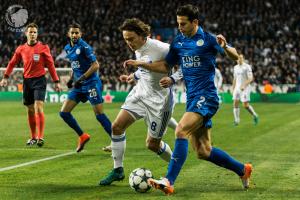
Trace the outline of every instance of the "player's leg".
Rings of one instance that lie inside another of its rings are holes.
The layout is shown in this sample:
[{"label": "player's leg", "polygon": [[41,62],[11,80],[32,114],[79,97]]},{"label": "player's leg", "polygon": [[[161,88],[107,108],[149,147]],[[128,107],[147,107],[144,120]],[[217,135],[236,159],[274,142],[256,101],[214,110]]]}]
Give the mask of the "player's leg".
[{"label": "player's leg", "polygon": [[240,91],[238,90],[234,90],[233,93],[233,99],[232,97],[233,103],[233,109],[234,121],[234,125],[237,126],[240,122],[240,110],[239,105],[240,95]]},{"label": "player's leg", "polygon": [[101,85],[100,81],[95,83],[94,84],[89,86],[87,93],[87,98],[90,102],[93,107],[94,112],[98,121],[102,126],[108,135],[111,137],[112,127],[111,121],[109,119],[105,114],[103,110],[103,101],[102,94]]},{"label": "player's leg", "polygon": [[178,124],[178,123],[172,116],[168,123],[168,127],[169,127],[174,130],[175,130]]},{"label": "player's leg", "polygon": [[96,116],[96,118],[98,121],[102,126],[106,132],[109,136],[110,138],[111,136],[112,130],[112,126],[111,122],[104,112],[103,111],[103,105],[102,103],[98,103],[100,104],[93,105],[93,109]]},{"label": "player's leg", "polygon": [[238,99],[234,99],[233,103],[233,107],[234,121],[234,125],[237,126],[240,122],[240,114],[239,101]]},{"label": "player's leg", "polygon": [[44,145],[44,135],[45,121],[45,117],[43,109],[44,105],[44,101],[40,100],[36,100],[34,104],[35,114],[37,128],[38,134],[37,139],[38,137],[37,145],[40,147]]},{"label": "player's leg", "polygon": [[114,162],[114,168],[105,178],[101,180],[99,184],[102,185],[110,185],[112,182],[117,181],[123,180],[125,176],[124,174],[123,165],[124,155],[126,147],[126,142],[125,131],[131,124],[135,122],[136,119],[133,114],[126,110],[122,109],[121,110],[112,125],[111,148],[112,146],[112,155]]},{"label": "player's leg", "polygon": [[34,94],[33,93],[34,99],[34,104],[36,123],[38,133],[37,137],[38,139],[37,144],[40,148],[41,147],[44,145],[44,135],[45,121],[44,108],[43,110],[44,104],[44,102],[46,94],[46,79],[43,75],[43,77],[35,78],[31,79],[31,89],[33,90]]},{"label": "player's leg", "polygon": [[27,115],[28,123],[30,128],[31,134],[31,138],[29,139],[28,140],[26,144],[30,146],[36,144],[37,142],[36,128],[36,124],[35,113],[34,104],[30,104],[32,105],[26,105],[27,109]]},{"label": "player's leg", "polygon": [[89,140],[90,138],[89,134],[83,132],[83,131],[79,125],[76,120],[71,113],[73,109],[77,106],[78,102],[74,100],[68,99],[66,100],[65,100],[62,106],[60,113],[59,113],[61,118],[65,121],[65,123],[69,125],[77,134],[79,136],[78,143],[76,151],[78,152],[82,151],[85,145]]},{"label": "player's leg", "polygon": [[30,87],[31,81],[28,79],[24,79],[23,84],[23,103],[26,107],[27,109],[27,115],[28,123],[30,128],[31,136],[28,140],[26,144],[30,146],[33,145],[35,145],[37,142],[36,125],[36,121],[34,105],[34,92]]},{"label": "player's leg", "polygon": [[176,136],[175,145],[171,160],[170,161],[168,167],[168,171],[166,176],[167,177],[160,180],[150,179],[149,178],[149,183],[155,188],[162,190],[165,194],[171,194],[175,191],[173,186],[176,180],[187,157],[188,151],[188,136],[194,131],[199,129],[202,125],[201,119],[199,114],[194,113],[190,112],[186,112],[181,119],[177,127],[175,132]]},{"label": "player's leg", "polygon": [[258,123],[258,119],[259,119],[257,114],[252,106],[249,104],[250,100],[250,90],[248,87],[247,90],[246,88],[244,92],[243,90],[243,96],[242,94],[241,100],[243,104],[243,107],[253,116],[253,120],[255,125]]},{"label": "player's leg", "polygon": [[[236,160],[224,151],[218,148],[214,147],[211,146],[211,138],[210,134],[212,129],[204,127],[202,127],[191,135],[191,142],[195,151],[196,151],[197,155],[199,159],[203,159],[211,162],[219,166],[230,170],[234,172],[239,176],[242,178],[244,188],[248,188],[249,186],[249,181],[252,169],[252,166],[249,164],[244,164]],[[245,185],[243,180],[246,180],[247,178],[247,182]],[[206,123],[210,123],[209,120],[208,122],[204,122]]]},{"label": "player's leg", "polygon": [[150,134],[149,132],[146,141],[146,145],[148,149],[156,153],[157,153],[158,156],[167,162],[169,162],[171,159],[172,151],[169,145],[160,138],[154,138],[150,136]]}]

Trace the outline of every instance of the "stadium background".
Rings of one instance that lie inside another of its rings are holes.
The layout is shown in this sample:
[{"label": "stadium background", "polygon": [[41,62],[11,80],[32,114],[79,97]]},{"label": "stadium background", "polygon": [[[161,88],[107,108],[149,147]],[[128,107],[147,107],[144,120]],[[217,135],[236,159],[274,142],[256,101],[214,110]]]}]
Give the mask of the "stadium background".
[{"label": "stadium background", "polygon": [[[8,24],[5,19],[6,10],[10,5],[19,4],[28,10],[28,22],[36,22],[40,28],[39,39],[49,45],[57,68],[70,68],[69,64],[63,59],[63,48],[67,42],[66,34],[68,25],[73,22],[79,22],[83,28],[83,37],[94,49],[101,66],[99,73],[104,84],[104,90],[117,90],[128,91],[132,87],[125,84],[120,84],[118,80],[119,75],[124,73],[122,66],[123,61],[129,58],[133,58],[134,54],[127,48],[118,29],[123,20],[130,17],[137,17],[151,25],[152,29],[152,37],[169,43],[177,33],[175,11],[178,6],[185,3],[192,3],[198,5],[201,12],[200,22],[204,29],[215,34],[224,34],[230,44],[236,47],[238,51],[244,54],[248,63],[252,65],[254,74],[253,92],[262,93],[264,85],[267,81],[272,84],[275,93],[299,92],[300,78],[300,53],[299,48],[300,26],[299,7],[296,0],[276,0],[264,1],[254,0],[244,1],[230,0],[225,3],[220,0],[187,1],[171,0],[158,1],[152,0],[142,3],[138,0],[96,0],[86,1],[82,0],[76,1],[61,0],[47,1],[43,0],[35,1],[1,1],[0,9],[2,14],[0,30],[0,66],[4,69],[17,46],[25,41],[23,34],[11,31],[7,28]],[[229,93],[233,77],[232,72],[235,63],[224,57],[218,56],[217,61],[223,77],[223,92]],[[22,83],[22,72],[14,72],[10,84],[16,87],[1,88],[2,91],[18,90],[17,85]],[[184,86],[180,83],[176,90],[183,91]],[[63,76],[62,80],[64,84],[68,76]],[[18,67],[22,67],[21,63]]]}]

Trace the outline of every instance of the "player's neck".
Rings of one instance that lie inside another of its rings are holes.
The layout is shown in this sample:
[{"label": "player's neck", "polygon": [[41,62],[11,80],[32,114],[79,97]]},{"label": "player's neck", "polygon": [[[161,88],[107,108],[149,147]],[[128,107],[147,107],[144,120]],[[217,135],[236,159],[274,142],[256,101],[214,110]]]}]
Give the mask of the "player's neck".
[{"label": "player's neck", "polygon": [[194,34],[195,36],[198,30],[199,26],[197,25],[191,32],[191,33],[185,36],[190,38],[194,36]]},{"label": "player's neck", "polygon": [[29,40],[28,42],[27,40],[27,44],[30,46],[34,46],[38,41],[36,40],[32,40],[34,41]]}]

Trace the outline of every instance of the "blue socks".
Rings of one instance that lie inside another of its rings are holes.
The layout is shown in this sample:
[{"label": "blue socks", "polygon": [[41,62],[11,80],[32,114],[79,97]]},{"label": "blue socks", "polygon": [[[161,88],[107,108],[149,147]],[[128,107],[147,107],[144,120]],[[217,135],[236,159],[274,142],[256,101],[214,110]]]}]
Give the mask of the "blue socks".
[{"label": "blue socks", "polygon": [[110,137],[111,137],[112,129],[112,125],[110,121],[104,113],[100,114],[97,114],[96,117],[99,122],[100,122],[102,126]]},{"label": "blue socks", "polygon": [[186,139],[177,138],[175,141],[175,145],[171,160],[169,163],[168,168],[168,172],[166,177],[170,182],[171,185],[173,185],[187,157],[188,151],[188,140]]},{"label": "blue socks", "polygon": [[207,160],[219,166],[233,171],[240,176],[243,176],[244,174],[244,165],[233,158],[225,152],[223,150],[213,147],[211,151],[211,153]]},{"label": "blue socks", "polygon": [[79,125],[70,112],[61,112],[59,113],[61,117],[71,128],[75,130],[75,131],[80,137],[83,133],[83,132]]}]

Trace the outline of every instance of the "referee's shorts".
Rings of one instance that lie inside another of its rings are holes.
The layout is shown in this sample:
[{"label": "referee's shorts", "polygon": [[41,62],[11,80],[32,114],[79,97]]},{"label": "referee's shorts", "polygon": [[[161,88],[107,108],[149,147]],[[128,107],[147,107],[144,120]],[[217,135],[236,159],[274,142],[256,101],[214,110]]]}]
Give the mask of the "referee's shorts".
[{"label": "referee's shorts", "polygon": [[47,84],[45,76],[39,76],[41,77],[28,78],[24,78],[23,85],[23,104],[26,105],[33,105],[36,100],[43,101],[45,100],[46,90],[46,88]]}]

